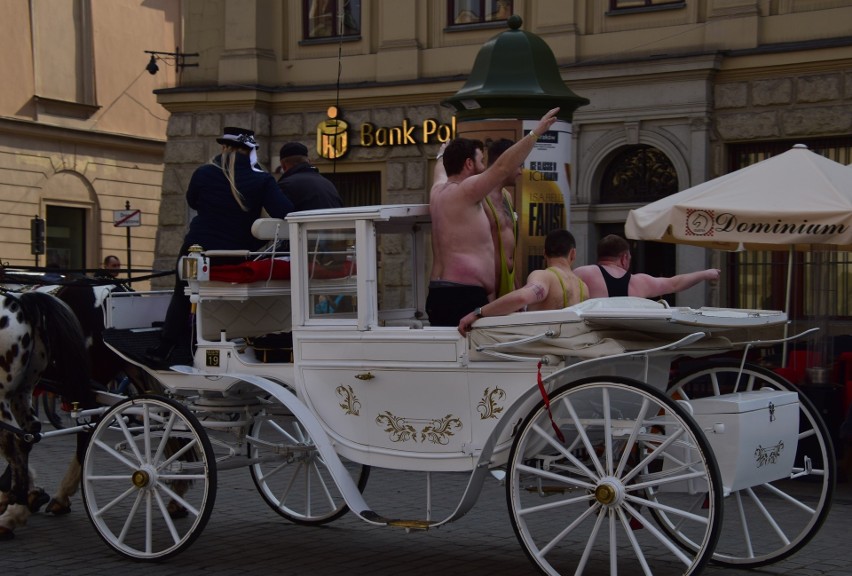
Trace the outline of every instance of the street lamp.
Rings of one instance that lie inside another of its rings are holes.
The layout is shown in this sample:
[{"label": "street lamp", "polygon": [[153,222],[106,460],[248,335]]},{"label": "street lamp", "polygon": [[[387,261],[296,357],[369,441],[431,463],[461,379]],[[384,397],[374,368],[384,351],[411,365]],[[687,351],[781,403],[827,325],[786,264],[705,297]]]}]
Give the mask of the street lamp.
[{"label": "street lamp", "polygon": [[170,58],[174,59],[178,72],[185,67],[197,67],[199,63],[186,63],[186,57],[198,57],[199,53],[181,53],[178,46],[175,52],[171,52],[151,51],[145,50],[145,52],[151,55],[150,59],[145,69],[149,74],[154,75],[159,71],[158,60],[166,61]]}]

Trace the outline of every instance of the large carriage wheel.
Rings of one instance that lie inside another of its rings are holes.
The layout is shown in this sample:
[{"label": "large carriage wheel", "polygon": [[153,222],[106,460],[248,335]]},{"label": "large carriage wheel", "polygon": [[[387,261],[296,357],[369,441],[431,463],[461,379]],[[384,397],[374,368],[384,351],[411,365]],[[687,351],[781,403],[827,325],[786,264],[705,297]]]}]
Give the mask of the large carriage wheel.
[{"label": "large carriage wheel", "polygon": [[[333,521],[346,513],[348,508],[323,459],[310,436],[297,418],[281,405],[271,404],[267,409],[255,417],[248,435],[248,455],[253,461],[250,467],[251,476],[261,496],[274,511],[292,522],[305,525],[320,525]],[[371,468],[341,459],[362,492],[365,488]]]},{"label": "large carriage wheel", "polygon": [[155,560],[170,557],[187,548],[201,533],[211,514],[216,492],[216,469],[214,452],[208,437],[196,418],[187,408],[168,398],[144,395],[117,403],[108,410],[94,431],[83,462],[82,479],[82,493],[87,512],[100,537],[121,555],[138,560]]},{"label": "large carriage wheel", "polygon": [[[544,401],[529,414],[518,431],[510,454],[507,496],[513,527],[529,558],[546,574],[620,573],[636,567],[645,575],[690,574],[699,571],[709,558],[719,534],[722,491],[719,469],[706,438],[693,420],[679,404],[644,383],[615,377],[602,379],[588,378],[563,386],[550,397],[553,424]],[[698,549],[685,551],[671,535],[657,527],[649,511],[659,507],[680,520],[679,529],[700,545]],[[706,499],[706,506],[690,507],[695,493]],[[565,440],[557,438],[556,425]]]},{"label": "large carriage wheel", "polygon": [[[836,468],[835,456],[827,428],[810,400],[799,393],[800,429],[797,450],[792,475],[798,479],[784,479],[733,492],[725,500],[723,534],[713,556],[715,562],[726,565],[756,567],[779,561],[793,554],[801,548],[816,534],[828,515],[835,484]],[[709,361],[707,366],[679,378],[667,391],[675,398],[692,399],[737,391],[742,392],[769,387],[779,390],[799,392],[793,384],[771,371],[755,365],[746,364],[740,377],[740,363],[735,360],[724,359]]]}]

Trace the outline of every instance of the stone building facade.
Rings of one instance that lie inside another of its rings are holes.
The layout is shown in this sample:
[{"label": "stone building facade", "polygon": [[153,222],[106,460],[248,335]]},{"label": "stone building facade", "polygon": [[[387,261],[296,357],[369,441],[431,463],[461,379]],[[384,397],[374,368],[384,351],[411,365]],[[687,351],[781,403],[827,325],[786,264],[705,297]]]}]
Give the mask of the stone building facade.
[{"label": "stone building facade", "polygon": [[[616,0],[565,3],[542,0],[514,0],[511,11],[523,18],[523,29],[540,36],[552,49],[567,87],[591,102],[574,113],[569,224],[580,242],[580,264],[592,260],[597,239],[622,227],[629,209],[733,170],[732,153],[739,146],[819,141],[839,160],[849,163],[852,84],[852,42],[847,23],[852,20],[852,0],[802,1],[722,0],[623,2]],[[504,21],[489,20],[486,14],[473,24],[454,20],[462,2],[451,0],[366,0],[341,4],[357,11],[357,31],[311,38],[312,0],[281,2],[269,0],[183,1],[184,47],[200,54],[199,67],[184,71],[177,86],[157,91],[159,101],[170,113],[155,267],[171,267],[190,216],[182,198],[191,171],[216,152],[215,137],[225,125],[242,125],[257,131],[266,167],[277,167],[277,150],[284,141],[299,140],[316,149],[317,127],[335,105],[349,124],[349,154],[333,161],[316,156],[316,165],[361,201],[427,202],[437,140],[382,146],[361,145],[358,126],[392,127],[432,120],[449,125],[452,113],[439,103],[462,88],[481,45],[506,29]],[[714,265],[726,268],[725,256],[686,246],[653,246],[635,245],[637,266],[650,273],[670,275]],[[733,304],[723,284],[718,287],[700,286],[677,296],[677,304]],[[612,183],[649,177],[658,178],[620,187]],[[649,163],[641,175],[630,167],[638,161]]]},{"label": "stone building facade", "polygon": [[[155,89],[176,84],[175,67],[160,59],[160,72],[152,75],[144,68],[150,57],[144,50],[172,52],[179,41],[180,6],[169,0],[113,0],[34,0],[3,2],[2,61],[7,80],[0,91],[0,237],[3,263],[12,266],[47,265],[70,269],[97,269],[107,254],[117,254],[125,268],[151,269],[158,225],[168,111],[156,101]],[[140,226],[131,228],[131,259],[128,263],[127,228],[114,226],[116,213],[128,207],[141,211]],[[31,222],[36,216],[46,224],[46,253],[35,255],[31,249]]]}]

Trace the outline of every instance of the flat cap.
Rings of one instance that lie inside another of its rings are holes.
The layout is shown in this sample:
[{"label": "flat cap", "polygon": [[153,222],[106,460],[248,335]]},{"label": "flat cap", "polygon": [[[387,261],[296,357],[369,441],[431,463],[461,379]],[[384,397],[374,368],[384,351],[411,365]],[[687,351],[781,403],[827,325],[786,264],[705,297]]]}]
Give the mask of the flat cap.
[{"label": "flat cap", "polygon": [[284,158],[294,156],[308,156],[308,150],[306,146],[299,142],[286,142],[281,148],[279,157]]}]

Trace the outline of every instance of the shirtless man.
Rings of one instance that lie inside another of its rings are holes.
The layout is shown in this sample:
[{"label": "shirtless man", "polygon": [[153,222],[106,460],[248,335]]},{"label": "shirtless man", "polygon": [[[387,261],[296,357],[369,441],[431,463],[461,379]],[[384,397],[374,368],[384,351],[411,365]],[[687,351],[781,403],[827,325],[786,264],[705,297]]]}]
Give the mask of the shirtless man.
[{"label": "shirtless man", "polygon": [[[514,261],[518,230],[518,221],[511,193],[505,187],[514,186],[517,179],[523,172],[520,163],[515,171],[489,193],[485,200],[486,214],[490,222],[492,239],[495,252],[495,284],[497,288],[496,296],[500,297],[519,287],[514,271]],[[515,142],[504,138],[490,143],[487,157],[489,165],[494,163]],[[433,190],[437,188],[436,184],[446,182],[447,176],[442,162],[438,161],[435,166],[433,177]],[[448,143],[444,143],[438,152],[437,161],[441,159]]]},{"label": "shirtless man", "polygon": [[583,281],[575,275],[571,268],[576,256],[576,244],[573,236],[568,230],[558,229],[550,232],[546,237],[544,246],[547,269],[530,272],[526,285],[474,310],[461,319],[457,329],[464,336],[479,317],[505,315],[526,308],[526,310],[550,310],[559,309],[579,303],[587,298],[588,291]]},{"label": "shirtless man", "polygon": [[[495,250],[495,278],[497,289],[497,298],[505,295],[519,287],[515,277],[514,260],[518,229],[518,222],[511,193],[505,188],[514,186],[517,179],[523,173],[520,163],[513,172],[498,186],[493,189],[485,199]],[[500,139],[491,143],[488,149],[488,161],[489,165],[497,161],[502,154],[514,144],[510,139]]]},{"label": "shirtless man", "polygon": [[625,239],[615,235],[607,235],[599,241],[597,250],[598,264],[578,267],[574,272],[588,285],[590,298],[625,296],[652,298],[685,290],[703,281],[714,281],[719,279],[720,269],[709,269],[668,277],[655,277],[645,274],[633,274],[629,272],[631,257],[629,245]]},{"label": "shirtless man", "polygon": [[494,244],[491,238],[490,224],[483,205],[485,197],[512,173],[533,149],[535,142],[557,119],[558,107],[544,115],[535,128],[507,151],[486,170],[483,163],[483,152],[471,139],[457,138],[448,145],[443,154],[443,161],[447,176],[446,181],[435,183],[430,193],[430,211],[432,222],[433,265],[426,308],[432,326],[457,326],[460,319],[471,310],[492,300],[496,293]]}]

